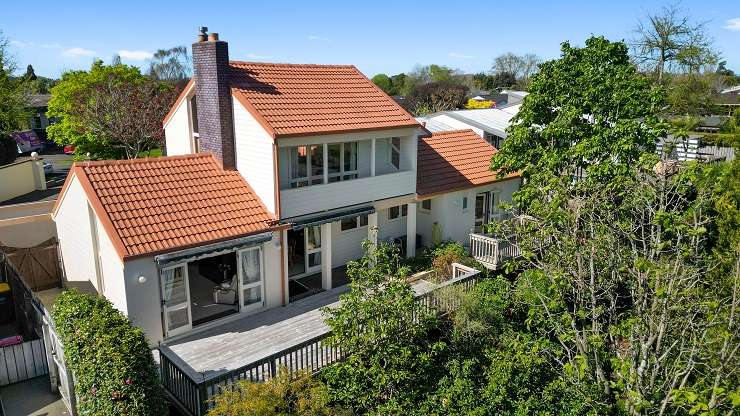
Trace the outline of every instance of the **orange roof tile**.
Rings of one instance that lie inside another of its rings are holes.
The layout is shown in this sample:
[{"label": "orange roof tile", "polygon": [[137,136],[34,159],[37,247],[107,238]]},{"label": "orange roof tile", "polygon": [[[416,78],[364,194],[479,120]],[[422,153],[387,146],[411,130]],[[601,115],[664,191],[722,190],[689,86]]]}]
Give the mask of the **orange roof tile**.
[{"label": "orange roof tile", "polygon": [[[417,194],[423,197],[487,184],[503,179],[497,178],[496,173],[490,170],[490,164],[491,158],[497,150],[471,130],[455,130],[457,131],[436,132],[429,136],[420,138],[418,143],[417,184]],[[516,173],[508,175],[504,179],[520,176]]]},{"label": "orange roof tile", "polygon": [[231,85],[233,94],[258,120],[273,137],[283,137],[405,127],[420,127],[419,123],[407,112],[375,85],[356,68],[350,65],[313,65],[260,63],[231,61]]},{"label": "orange roof tile", "polygon": [[275,218],[265,207],[249,185],[237,171],[223,170],[210,153],[193,155],[114,161],[78,162],[71,168],[85,190],[98,217],[108,233],[121,258],[155,254],[239,237],[270,230]]}]

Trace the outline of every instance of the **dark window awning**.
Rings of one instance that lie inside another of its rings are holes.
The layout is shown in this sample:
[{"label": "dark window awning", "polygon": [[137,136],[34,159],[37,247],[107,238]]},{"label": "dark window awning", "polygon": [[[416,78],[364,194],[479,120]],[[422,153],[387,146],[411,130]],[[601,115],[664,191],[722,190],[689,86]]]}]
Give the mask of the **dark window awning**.
[{"label": "dark window awning", "polygon": [[375,208],[371,205],[364,205],[362,206],[355,206],[326,211],[319,213],[290,218],[281,220],[281,223],[290,224],[294,230],[299,230],[304,228],[342,220],[348,218],[357,217],[357,216],[370,214],[375,212]]},{"label": "dark window awning", "polygon": [[272,239],[272,232],[257,234],[216,243],[191,248],[163,254],[154,257],[159,267],[181,263],[195,261],[201,259],[231,252],[244,248],[257,245],[263,243]]}]

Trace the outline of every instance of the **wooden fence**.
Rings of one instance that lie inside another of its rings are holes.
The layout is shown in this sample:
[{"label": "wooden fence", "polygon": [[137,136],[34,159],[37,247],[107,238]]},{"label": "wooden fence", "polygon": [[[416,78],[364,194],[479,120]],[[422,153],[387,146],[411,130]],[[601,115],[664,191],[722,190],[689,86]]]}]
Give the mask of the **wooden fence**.
[{"label": "wooden fence", "polygon": [[0,250],[17,271],[19,276],[32,291],[41,291],[57,287],[61,287],[61,268],[58,253],[58,244],[55,237],[33,247],[25,248],[19,248],[0,246]]},{"label": "wooden fence", "polygon": [[19,344],[0,348],[0,386],[11,384],[48,374],[48,367],[43,339],[37,339]]},{"label": "wooden fence", "polygon": [[[167,346],[160,347],[160,369],[161,379],[167,393],[180,410],[191,416],[204,416],[210,407],[210,400],[224,387],[241,380],[259,382],[276,376],[279,368],[284,367],[291,373],[303,370],[315,372],[342,359],[342,353],[340,349],[325,342],[332,332],[325,333],[224,374],[212,377],[193,378],[188,372],[182,370],[178,365],[185,365]],[[438,296],[439,292],[446,287],[459,286],[468,291],[483,278],[478,270],[455,263],[453,267],[453,278],[436,286],[432,289],[417,296],[420,306],[445,312],[458,306],[449,303],[448,298]],[[416,319],[412,316],[411,321]]]}]

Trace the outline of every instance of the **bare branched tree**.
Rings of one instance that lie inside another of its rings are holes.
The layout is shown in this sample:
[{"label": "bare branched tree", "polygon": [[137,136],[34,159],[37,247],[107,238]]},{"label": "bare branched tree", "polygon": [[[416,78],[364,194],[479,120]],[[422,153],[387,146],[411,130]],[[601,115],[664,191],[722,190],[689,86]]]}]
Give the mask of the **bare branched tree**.
[{"label": "bare branched tree", "polygon": [[706,22],[694,22],[676,5],[662,7],[660,12],[648,15],[646,21],[640,20],[634,30],[635,38],[631,43],[637,63],[654,71],[659,81],[662,81],[665,71],[680,67],[692,71],[717,60],[717,55],[712,49],[713,42],[706,32]]},{"label": "bare branched tree", "polygon": [[[575,390],[592,399],[616,402],[630,415],[655,415],[674,414],[679,410],[704,409],[710,414],[723,414],[732,409],[733,391],[740,376],[740,334],[737,327],[737,313],[740,302],[740,260],[736,260],[735,274],[722,282],[712,281],[712,271],[716,265],[707,249],[708,233],[712,219],[709,209],[709,189],[692,188],[691,176],[683,171],[671,178],[645,169],[625,188],[619,190],[599,189],[586,194],[558,193],[551,183],[539,189],[542,203],[523,210],[530,216],[511,222],[498,232],[517,237],[511,240],[526,256],[522,264],[527,270],[518,281],[531,325],[548,339],[557,340],[565,353],[564,357],[556,357]],[[592,386],[599,386],[602,394],[594,396]]]},{"label": "bare branched tree", "polygon": [[164,133],[161,122],[174,99],[174,89],[166,87],[160,82],[149,80],[143,82],[123,81],[111,78],[106,82],[95,87],[85,101],[87,105],[81,106],[82,112],[81,117],[90,132],[113,147],[120,148],[127,159],[136,158],[140,152],[164,145]]}]

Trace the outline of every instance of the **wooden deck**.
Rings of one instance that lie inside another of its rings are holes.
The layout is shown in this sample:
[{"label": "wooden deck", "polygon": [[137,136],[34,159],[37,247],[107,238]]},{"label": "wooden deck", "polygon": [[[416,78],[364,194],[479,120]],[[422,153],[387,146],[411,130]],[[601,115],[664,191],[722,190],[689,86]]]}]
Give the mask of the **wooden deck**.
[{"label": "wooden deck", "polygon": [[[195,416],[204,416],[212,403],[210,399],[223,388],[239,380],[262,381],[275,376],[280,367],[284,367],[291,373],[301,370],[316,371],[342,359],[343,353],[338,347],[326,344],[323,340],[330,335],[330,330],[325,323],[321,308],[338,304],[340,295],[348,290],[346,286],[317,294],[284,307],[279,307],[217,326],[189,336],[162,344],[159,349],[160,373],[165,390],[174,404],[185,414]],[[455,306],[436,296],[436,291],[446,286],[461,285],[467,290],[482,278],[477,270],[458,264],[453,264],[453,278],[440,284],[434,284],[422,279],[411,284],[420,306],[435,310],[448,309]]]},{"label": "wooden deck", "polygon": [[[282,307],[278,307],[217,326],[172,342],[163,343],[160,348],[172,353],[167,357],[177,356],[179,367],[195,380],[209,380],[286,349],[329,332],[320,308],[338,304],[340,294],[348,290],[347,285],[320,293]],[[434,286],[423,279],[414,283],[412,287],[418,295],[427,291]]]}]

